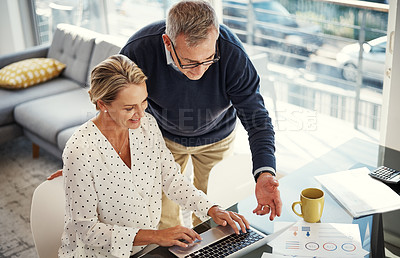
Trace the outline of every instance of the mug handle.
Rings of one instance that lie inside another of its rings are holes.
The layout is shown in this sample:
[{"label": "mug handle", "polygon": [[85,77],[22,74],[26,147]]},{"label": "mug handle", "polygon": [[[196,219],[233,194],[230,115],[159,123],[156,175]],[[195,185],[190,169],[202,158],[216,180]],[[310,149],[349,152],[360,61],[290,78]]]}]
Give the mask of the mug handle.
[{"label": "mug handle", "polygon": [[296,213],[295,207],[298,203],[300,206],[302,205],[300,201],[296,201],[298,202],[294,202],[292,205],[292,209],[294,213],[300,217],[303,217],[303,215],[298,213],[297,211]]}]

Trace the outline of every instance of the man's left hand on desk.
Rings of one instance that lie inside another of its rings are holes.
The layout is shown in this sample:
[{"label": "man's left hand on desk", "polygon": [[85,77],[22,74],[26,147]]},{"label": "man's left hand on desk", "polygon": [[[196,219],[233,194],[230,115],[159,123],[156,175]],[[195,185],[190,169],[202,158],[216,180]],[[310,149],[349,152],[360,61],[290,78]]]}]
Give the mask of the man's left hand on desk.
[{"label": "man's left hand on desk", "polygon": [[255,192],[258,205],[252,212],[258,215],[265,215],[270,213],[270,220],[272,220],[277,216],[279,217],[281,214],[282,206],[282,202],[280,196],[280,191],[278,190],[279,182],[275,177],[268,173],[263,173],[258,177],[256,185]]}]

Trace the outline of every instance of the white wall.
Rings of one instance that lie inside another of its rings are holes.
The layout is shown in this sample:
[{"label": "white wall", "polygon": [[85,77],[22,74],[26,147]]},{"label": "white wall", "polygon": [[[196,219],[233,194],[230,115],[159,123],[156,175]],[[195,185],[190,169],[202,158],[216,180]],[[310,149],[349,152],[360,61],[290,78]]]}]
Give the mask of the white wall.
[{"label": "white wall", "polygon": [[395,40],[400,42],[400,30],[400,15],[398,5],[398,0],[390,0],[388,28],[388,33],[387,31],[388,38],[385,70],[386,72],[384,80],[383,95],[383,101],[381,121],[381,130],[380,145],[400,152],[400,44],[395,44]]},{"label": "white wall", "polygon": [[[390,7],[389,10],[388,30],[387,32],[388,38],[385,69],[386,73],[384,78],[383,97],[381,120],[379,164],[394,168],[400,170],[400,44],[395,44],[396,40],[400,42],[400,11],[398,7],[398,0],[389,0]],[[400,228],[398,223],[398,219],[400,215],[400,210],[391,212],[383,213],[384,242],[391,244],[385,246],[390,250],[397,253],[400,249]]]},{"label": "white wall", "polygon": [[0,42],[0,55],[2,55],[19,51],[25,49],[25,43],[20,14],[19,9],[19,1],[11,0],[0,0],[0,35],[2,35]]}]

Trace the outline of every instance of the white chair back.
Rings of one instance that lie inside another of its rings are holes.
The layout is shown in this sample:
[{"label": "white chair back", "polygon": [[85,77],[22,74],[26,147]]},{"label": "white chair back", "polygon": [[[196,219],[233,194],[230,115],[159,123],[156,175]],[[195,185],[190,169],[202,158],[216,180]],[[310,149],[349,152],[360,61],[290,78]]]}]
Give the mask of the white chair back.
[{"label": "white chair back", "polygon": [[58,250],[61,245],[61,237],[63,232],[64,224],[65,199],[63,185],[63,177],[58,177],[52,180],[47,180],[39,185],[35,190],[33,194],[31,209],[31,228],[36,248],[39,258],[53,258],[58,257]]},{"label": "white chair back", "polygon": [[213,167],[210,173],[208,184],[207,195],[211,201],[215,202],[225,209],[245,198],[255,193],[255,182],[251,172],[252,172],[252,160],[250,154],[237,154],[225,158]]}]

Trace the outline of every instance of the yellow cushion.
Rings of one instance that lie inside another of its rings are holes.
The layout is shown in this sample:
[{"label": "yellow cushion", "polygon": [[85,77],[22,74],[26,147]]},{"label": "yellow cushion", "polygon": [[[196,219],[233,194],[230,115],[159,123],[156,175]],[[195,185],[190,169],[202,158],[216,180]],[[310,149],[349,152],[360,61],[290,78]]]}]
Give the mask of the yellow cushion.
[{"label": "yellow cushion", "polygon": [[49,80],[60,75],[64,68],[65,70],[66,65],[54,59],[50,58],[33,58],[13,63],[0,69],[0,87],[12,89],[21,89],[29,87]]}]

